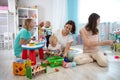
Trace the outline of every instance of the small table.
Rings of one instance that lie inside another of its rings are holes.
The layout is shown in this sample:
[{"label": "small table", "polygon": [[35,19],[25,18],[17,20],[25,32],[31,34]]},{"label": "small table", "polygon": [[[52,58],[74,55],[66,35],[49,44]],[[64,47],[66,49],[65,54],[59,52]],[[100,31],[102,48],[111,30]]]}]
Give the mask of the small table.
[{"label": "small table", "polygon": [[36,55],[35,50],[38,49],[39,51],[39,57],[40,59],[44,59],[44,55],[43,50],[44,44],[36,44],[32,46],[29,45],[31,44],[24,44],[26,45],[22,45],[23,50],[22,51],[22,59],[27,59],[27,52],[29,49],[29,58],[32,62],[32,65],[35,65],[36,63]]}]

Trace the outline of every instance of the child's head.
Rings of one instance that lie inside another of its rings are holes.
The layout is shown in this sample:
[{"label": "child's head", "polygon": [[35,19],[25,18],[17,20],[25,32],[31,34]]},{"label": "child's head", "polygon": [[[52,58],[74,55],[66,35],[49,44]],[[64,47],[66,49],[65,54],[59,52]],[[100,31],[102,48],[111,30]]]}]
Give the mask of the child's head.
[{"label": "child's head", "polygon": [[45,23],[45,27],[48,28],[52,25],[51,24],[50,21],[46,21]]},{"label": "child's head", "polygon": [[40,22],[38,26],[41,27],[45,26],[44,25],[44,22],[42,22],[44,21]]},{"label": "child's head", "polygon": [[33,29],[34,25],[34,21],[31,19],[26,19],[23,24],[23,27],[27,29],[29,31],[31,31]]},{"label": "child's head", "polygon": [[50,36],[52,37],[49,38],[49,43],[50,41],[51,46],[55,47],[57,45],[57,41],[58,41],[56,36],[54,34]]}]

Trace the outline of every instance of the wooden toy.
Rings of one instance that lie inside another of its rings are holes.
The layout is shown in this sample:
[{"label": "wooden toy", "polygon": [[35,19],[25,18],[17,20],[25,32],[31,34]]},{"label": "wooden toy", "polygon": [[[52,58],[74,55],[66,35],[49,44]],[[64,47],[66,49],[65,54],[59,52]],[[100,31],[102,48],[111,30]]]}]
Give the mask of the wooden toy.
[{"label": "wooden toy", "polygon": [[29,46],[29,44],[25,45],[22,45],[22,59],[27,59],[27,50],[29,54],[29,58],[32,62],[32,65],[35,65],[36,63],[36,59],[35,50],[38,49],[39,53],[39,57],[40,59],[44,59],[44,55],[43,50],[44,45],[42,43],[40,44],[36,44],[38,45],[32,44],[36,46],[31,46],[33,45]]},{"label": "wooden toy", "polygon": [[57,68],[55,68],[54,71],[47,73],[50,74],[55,72],[59,72],[59,69]]},{"label": "wooden toy", "polygon": [[25,65],[23,63],[19,62],[13,62],[13,74],[15,75],[19,75],[24,76],[25,74]]},{"label": "wooden toy", "polygon": [[26,72],[25,66],[31,66],[31,61],[30,60],[26,61],[21,60],[23,59],[19,59],[14,62],[13,63],[13,74],[15,75],[19,75],[24,76],[25,74],[25,70]]},{"label": "wooden toy", "polygon": [[51,57],[47,59],[50,66],[51,67],[62,66],[62,61],[65,59],[59,56],[54,56],[52,57]]},{"label": "wooden toy", "polygon": [[31,79],[37,75],[41,73],[46,73],[47,71],[47,67],[46,63],[44,63],[42,62],[40,66],[40,64],[33,66],[26,66],[26,74],[27,78]]}]

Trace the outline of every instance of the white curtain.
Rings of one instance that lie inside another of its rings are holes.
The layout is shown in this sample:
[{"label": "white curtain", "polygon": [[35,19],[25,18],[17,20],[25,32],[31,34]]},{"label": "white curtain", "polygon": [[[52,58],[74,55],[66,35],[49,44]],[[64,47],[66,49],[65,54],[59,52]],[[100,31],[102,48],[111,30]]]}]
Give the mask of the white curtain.
[{"label": "white curtain", "polygon": [[66,23],[67,19],[67,0],[52,0],[52,5],[53,3],[52,10],[52,21],[51,21],[53,29],[53,32],[57,30],[58,29],[59,29],[63,28],[65,23]]}]

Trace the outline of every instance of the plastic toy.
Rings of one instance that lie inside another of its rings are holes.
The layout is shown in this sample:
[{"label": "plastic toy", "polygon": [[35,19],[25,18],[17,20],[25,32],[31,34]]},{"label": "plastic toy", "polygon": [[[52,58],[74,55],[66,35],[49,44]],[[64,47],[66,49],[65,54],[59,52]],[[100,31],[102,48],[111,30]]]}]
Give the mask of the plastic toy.
[{"label": "plastic toy", "polygon": [[115,51],[118,52],[119,52],[120,44],[120,43],[116,44],[115,45]]},{"label": "plastic toy", "polygon": [[119,59],[120,57],[120,55],[115,55],[114,57],[115,59]]},{"label": "plastic toy", "polygon": [[76,63],[74,62],[67,62],[63,61],[62,64],[63,67],[65,68],[72,67],[76,67]]},{"label": "plastic toy", "polygon": [[35,76],[39,74],[44,72],[45,74],[47,71],[47,67],[46,63],[44,63],[42,62],[40,66],[40,64],[35,66],[30,67],[32,66],[27,66],[26,69],[26,74],[27,78],[31,79]]},{"label": "plastic toy", "polygon": [[52,57],[47,59],[50,66],[51,67],[62,66],[62,61],[65,59],[59,56],[54,56]]},{"label": "plastic toy", "polygon": [[65,62],[69,62],[68,58],[66,56],[64,59]]},{"label": "plastic toy", "polygon": [[15,75],[19,75],[24,76],[25,74],[25,65],[23,63],[19,62],[13,62],[13,74]]}]

